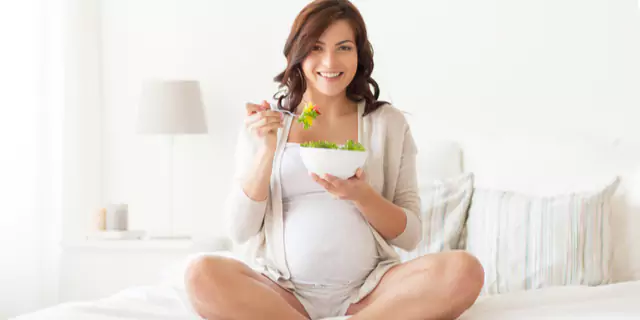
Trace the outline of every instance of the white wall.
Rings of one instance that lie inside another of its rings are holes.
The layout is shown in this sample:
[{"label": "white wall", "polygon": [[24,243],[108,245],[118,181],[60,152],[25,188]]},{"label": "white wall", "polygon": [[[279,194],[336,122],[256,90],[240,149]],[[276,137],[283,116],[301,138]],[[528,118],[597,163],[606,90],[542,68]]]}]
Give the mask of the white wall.
[{"label": "white wall", "polygon": [[101,84],[101,43],[99,38],[101,13],[99,0],[65,0],[66,12],[64,28],[65,33],[64,44],[65,81],[64,94],[65,103],[64,118],[64,178],[63,207],[66,217],[63,222],[63,240],[67,242],[83,239],[90,222],[90,217],[101,204],[102,174],[102,118],[103,108]]},{"label": "white wall", "polygon": [[[465,0],[455,1],[355,0],[366,20],[375,52],[375,78],[381,85],[384,100],[391,97],[396,106],[428,120],[414,126],[414,131],[419,138],[472,134],[582,136],[598,139],[637,138],[640,132],[636,125],[640,82],[638,8],[635,0],[539,0],[531,1]],[[131,212],[131,228],[164,229],[155,217],[166,217],[169,191],[167,183],[168,144],[159,139],[135,135],[136,106],[141,80],[150,77],[196,78],[202,81],[210,134],[205,137],[182,137],[175,142],[175,210],[180,216],[177,229],[200,237],[225,233],[220,210],[233,164],[230,158],[245,101],[257,101],[270,97],[274,91],[272,79],[284,65],[282,48],[293,19],[307,1],[297,0],[248,1],[174,0],[102,0],[101,41],[103,105],[102,122],[102,201],[107,202],[129,202]]]},{"label": "white wall", "polygon": [[[0,112],[0,143],[3,147],[0,159],[0,192],[4,211],[0,217],[0,250],[3,256],[0,266],[0,318],[3,319],[58,303],[59,296],[60,244],[63,231],[63,211],[67,216],[66,222],[72,222],[74,217],[83,216],[83,206],[92,201],[92,190],[100,188],[100,179],[91,179],[100,175],[99,165],[92,167],[92,158],[102,147],[91,137],[92,131],[100,135],[100,128],[91,124],[100,124],[100,117],[92,117],[92,110],[100,111],[100,100],[89,101],[92,93],[91,82],[97,90],[98,72],[93,80],[90,75],[93,68],[99,67],[98,59],[91,61],[90,49],[100,51],[96,45],[86,46],[88,40],[81,33],[94,36],[83,23],[99,15],[97,1],[57,0],[26,0],[0,2],[0,37],[3,41],[0,57]],[[70,227],[65,234],[73,235]]]}]

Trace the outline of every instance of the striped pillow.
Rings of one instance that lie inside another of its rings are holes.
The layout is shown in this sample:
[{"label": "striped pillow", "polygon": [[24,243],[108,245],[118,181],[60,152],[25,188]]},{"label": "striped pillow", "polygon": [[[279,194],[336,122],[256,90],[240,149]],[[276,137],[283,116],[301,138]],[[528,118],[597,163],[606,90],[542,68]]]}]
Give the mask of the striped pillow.
[{"label": "striped pillow", "polygon": [[457,249],[463,227],[467,216],[467,212],[473,191],[473,184],[474,174],[466,173],[456,177],[435,181],[431,184],[420,186],[421,209],[420,214],[422,225],[422,239],[415,250],[408,252],[398,248],[397,251],[403,261],[407,261],[430,253],[434,253]]},{"label": "striped pillow", "polygon": [[610,265],[612,249],[610,238],[609,220],[611,215],[611,198],[619,184],[619,177],[600,191],[592,193],[579,193],[550,197],[532,197],[517,193],[482,189],[476,189],[472,198],[466,229],[466,249],[480,260],[485,270],[485,284],[482,290],[483,294],[494,294],[535,289],[552,286],[573,285],[598,285],[611,283]]}]

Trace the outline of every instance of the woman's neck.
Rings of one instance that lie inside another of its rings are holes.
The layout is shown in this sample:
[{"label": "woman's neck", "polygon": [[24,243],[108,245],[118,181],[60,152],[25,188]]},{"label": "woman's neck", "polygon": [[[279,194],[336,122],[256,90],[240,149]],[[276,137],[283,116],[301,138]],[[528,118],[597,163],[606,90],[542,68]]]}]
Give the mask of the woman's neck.
[{"label": "woman's neck", "polygon": [[352,113],[357,111],[357,104],[346,97],[346,95],[328,96],[317,93],[312,93],[308,91],[303,96],[302,106],[306,105],[307,102],[311,102],[318,107],[320,111],[325,118],[335,118]]}]

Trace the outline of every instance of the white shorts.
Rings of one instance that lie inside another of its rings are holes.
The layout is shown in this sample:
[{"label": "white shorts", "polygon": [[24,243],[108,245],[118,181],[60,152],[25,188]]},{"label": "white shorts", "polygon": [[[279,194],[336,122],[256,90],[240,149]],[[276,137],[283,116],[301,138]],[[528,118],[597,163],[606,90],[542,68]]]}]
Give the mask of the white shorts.
[{"label": "white shorts", "polygon": [[295,288],[292,292],[295,297],[299,300],[312,320],[316,319],[320,319],[345,316],[353,298],[357,293],[362,284],[340,286],[294,283]]}]

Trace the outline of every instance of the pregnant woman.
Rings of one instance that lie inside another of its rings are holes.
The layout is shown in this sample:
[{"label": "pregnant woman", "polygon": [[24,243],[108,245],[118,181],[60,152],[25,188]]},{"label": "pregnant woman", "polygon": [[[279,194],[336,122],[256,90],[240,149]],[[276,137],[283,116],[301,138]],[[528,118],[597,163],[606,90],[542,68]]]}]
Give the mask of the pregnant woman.
[{"label": "pregnant woman", "polygon": [[[353,315],[352,319],[455,319],[474,303],[483,284],[483,269],[475,258],[462,251],[426,255],[402,264],[393,246],[412,251],[421,240],[420,203],[416,179],[416,146],[403,113],[387,103],[378,100],[379,88],[371,76],[373,69],[373,54],[363,19],[358,10],[347,0],[318,0],[307,5],[296,18],[284,48],[288,67],[275,78],[282,88],[273,103],[246,104],[245,128],[238,145],[235,184],[232,188],[227,210],[233,241],[252,247],[252,266],[230,258],[204,256],[194,260],[184,275],[191,304],[201,317],[208,319],[261,319],[294,320]],[[352,177],[344,180],[329,175],[323,176],[308,173],[299,155],[300,143],[322,140],[344,145],[349,140],[360,142],[368,152],[367,163]],[[297,120],[308,102],[316,105],[320,114],[307,126],[299,125]]]}]

